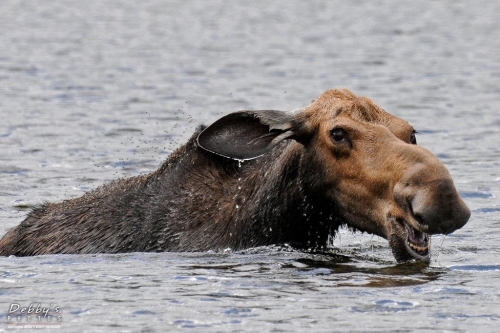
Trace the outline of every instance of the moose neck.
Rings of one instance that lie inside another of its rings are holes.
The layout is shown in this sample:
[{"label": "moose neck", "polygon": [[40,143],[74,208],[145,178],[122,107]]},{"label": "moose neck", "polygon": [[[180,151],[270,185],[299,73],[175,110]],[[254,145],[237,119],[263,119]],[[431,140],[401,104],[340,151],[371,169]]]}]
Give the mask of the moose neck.
[{"label": "moose neck", "polygon": [[[195,141],[191,139],[155,173],[162,185],[168,185],[170,191],[175,192],[168,198],[179,198],[158,201],[157,207],[163,210],[165,215],[183,223],[167,223],[163,237],[160,243],[167,244],[157,250],[173,250],[188,251],[192,249],[203,250],[220,250],[228,248],[235,250],[251,247],[278,244],[288,244],[300,248],[316,248],[326,245],[329,234],[333,234],[340,224],[337,220],[332,205],[318,200],[315,193],[310,193],[303,187],[303,178],[315,170],[309,170],[302,165],[303,146],[294,142],[286,142],[279,145],[269,153],[253,160],[241,162],[219,156],[196,147]],[[175,200],[182,200],[185,204],[177,206]]]}]

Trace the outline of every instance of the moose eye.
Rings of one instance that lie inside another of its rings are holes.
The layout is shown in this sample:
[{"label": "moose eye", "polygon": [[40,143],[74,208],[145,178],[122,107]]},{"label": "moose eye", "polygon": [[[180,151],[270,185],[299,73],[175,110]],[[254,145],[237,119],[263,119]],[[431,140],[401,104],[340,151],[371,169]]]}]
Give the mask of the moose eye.
[{"label": "moose eye", "polygon": [[416,135],[417,132],[415,131],[413,131],[410,137],[410,143],[415,145],[417,144]]},{"label": "moose eye", "polygon": [[347,138],[347,136],[344,130],[339,128],[337,128],[331,130],[331,136],[334,141],[337,142],[345,141]]}]

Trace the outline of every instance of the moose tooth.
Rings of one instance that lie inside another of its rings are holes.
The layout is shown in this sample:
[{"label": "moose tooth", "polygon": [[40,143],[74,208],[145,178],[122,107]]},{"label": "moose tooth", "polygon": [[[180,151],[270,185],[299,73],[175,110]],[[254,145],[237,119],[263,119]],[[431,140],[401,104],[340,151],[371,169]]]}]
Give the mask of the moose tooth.
[{"label": "moose tooth", "polygon": [[417,251],[423,252],[424,251],[428,249],[428,246],[420,247],[409,242],[408,241],[408,245],[413,249]]}]

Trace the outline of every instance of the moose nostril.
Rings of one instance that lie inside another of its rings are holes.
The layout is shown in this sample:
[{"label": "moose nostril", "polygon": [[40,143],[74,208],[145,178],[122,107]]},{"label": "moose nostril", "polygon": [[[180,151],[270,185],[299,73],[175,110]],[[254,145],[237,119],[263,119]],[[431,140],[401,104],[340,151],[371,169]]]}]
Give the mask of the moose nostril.
[{"label": "moose nostril", "polygon": [[408,222],[415,228],[428,234],[448,234],[460,228],[466,224],[470,216],[470,211],[458,194],[451,179],[447,178],[426,180],[430,173],[423,169],[409,173],[405,179],[398,182],[394,188],[394,199],[399,208],[407,214]]},{"label": "moose nostril", "polygon": [[422,230],[431,234],[449,234],[465,225],[470,216],[470,211],[460,198],[452,186],[448,182],[442,181],[430,190],[418,190],[409,202],[412,217]]},{"label": "moose nostril", "polygon": [[431,194],[426,191],[418,191],[417,193],[410,202],[411,212],[412,217],[422,231],[428,232],[432,234],[437,233],[444,233],[451,228],[453,230],[453,222],[449,215],[448,209],[440,205],[440,202],[436,201]]},{"label": "moose nostril", "polygon": [[420,226],[424,227],[428,227],[428,226],[425,220],[421,214],[417,213],[413,213],[413,218],[417,221]]},{"label": "moose nostril", "polygon": [[426,213],[425,209],[426,205],[422,203],[422,198],[417,193],[411,200],[407,200],[407,204],[412,218],[415,222],[417,222],[419,229],[424,232],[428,230],[429,228],[428,218],[424,217]]}]

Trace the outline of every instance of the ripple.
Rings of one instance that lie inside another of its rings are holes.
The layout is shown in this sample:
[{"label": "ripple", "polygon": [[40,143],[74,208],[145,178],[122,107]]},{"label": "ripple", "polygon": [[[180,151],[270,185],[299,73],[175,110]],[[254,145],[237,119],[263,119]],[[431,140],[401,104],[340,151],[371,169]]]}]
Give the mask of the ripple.
[{"label": "ripple", "polygon": [[0,174],[22,175],[24,175],[31,170],[23,168],[22,168],[14,166],[0,166]]},{"label": "ripple", "polygon": [[447,267],[451,270],[466,271],[500,271],[500,265],[455,265],[457,266],[453,266]]},{"label": "ripple", "polygon": [[475,192],[469,191],[471,192],[460,192],[460,196],[463,198],[494,198],[494,195],[491,193],[487,192],[473,191]]},{"label": "ripple", "polygon": [[157,313],[152,311],[146,310],[137,310],[131,313],[132,316],[145,315],[156,315]]},{"label": "ripple", "polygon": [[496,208],[484,207],[485,208],[480,208],[472,210],[473,213],[477,213],[481,214],[492,213],[499,212],[500,210],[500,208]]},{"label": "ripple", "polygon": [[399,301],[388,299],[384,299],[373,302],[373,304],[352,307],[351,310],[355,312],[374,312],[391,313],[395,313],[406,312],[411,310],[420,304],[416,302],[404,301]]}]

